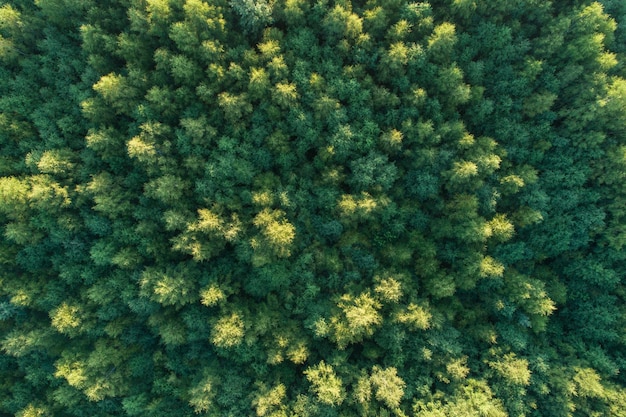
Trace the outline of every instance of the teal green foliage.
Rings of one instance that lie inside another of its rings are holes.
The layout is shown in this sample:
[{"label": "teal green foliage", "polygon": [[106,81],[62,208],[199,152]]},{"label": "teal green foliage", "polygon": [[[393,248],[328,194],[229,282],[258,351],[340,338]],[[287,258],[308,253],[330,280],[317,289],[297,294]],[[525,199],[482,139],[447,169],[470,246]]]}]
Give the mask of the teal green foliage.
[{"label": "teal green foliage", "polygon": [[231,0],[229,3],[232,8],[240,17],[240,24],[247,32],[259,31],[273,22],[272,13],[273,5],[273,1],[261,0]]},{"label": "teal green foliage", "polygon": [[193,416],[551,416],[623,415],[626,405],[626,295],[623,284],[626,240],[626,9],[621,1],[577,2],[434,0],[430,1],[176,0],[119,1],[15,0],[0,6],[0,415],[119,416]]}]

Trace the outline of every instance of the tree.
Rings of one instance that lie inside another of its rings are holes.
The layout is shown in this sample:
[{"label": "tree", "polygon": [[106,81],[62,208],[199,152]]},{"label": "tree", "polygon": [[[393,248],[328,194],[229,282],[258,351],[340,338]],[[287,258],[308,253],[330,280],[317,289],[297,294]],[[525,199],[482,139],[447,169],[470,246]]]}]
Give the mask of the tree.
[{"label": "tree", "polygon": [[9,63],[16,59],[20,53],[24,54],[24,51],[20,50],[18,45],[16,45],[15,40],[19,38],[20,29],[23,27],[20,12],[12,7],[10,4],[5,4],[0,9],[0,37],[0,59],[2,62]]},{"label": "tree", "polygon": [[266,0],[230,0],[230,5],[233,9],[240,17],[240,23],[246,32],[258,32],[273,21],[272,12],[272,3]]},{"label": "tree", "polygon": [[214,326],[211,337],[211,342],[216,346],[222,348],[230,348],[238,345],[241,343],[245,333],[244,330],[244,322],[239,313],[232,313],[232,314],[219,318]]},{"label": "tree", "polygon": [[393,409],[399,406],[401,399],[404,394],[405,383],[397,374],[397,370],[394,368],[387,368],[383,369],[374,365],[370,379],[370,380],[375,392],[375,398],[383,403],[388,407]]},{"label": "tree", "polygon": [[138,95],[138,91],[131,85],[126,77],[114,73],[110,73],[101,77],[99,81],[92,88],[103,97],[107,104],[112,105],[116,112],[122,114],[130,114],[134,109],[133,103]]},{"label": "tree", "polygon": [[446,22],[435,27],[431,35],[428,40],[428,52],[436,62],[445,64],[450,61],[453,54],[454,46],[457,40],[456,35],[455,27],[452,23]]},{"label": "tree", "polygon": [[172,305],[179,306],[190,303],[197,300],[196,288],[193,282],[193,275],[183,267],[162,271],[155,268],[147,268],[141,275],[140,283],[141,289],[140,294],[166,306]]},{"label": "tree", "polygon": [[346,394],[341,380],[336,374],[332,366],[321,360],[317,365],[308,368],[304,372],[313,390],[317,396],[318,401],[325,404],[337,406],[343,402]]},{"label": "tree", "polygon": [[262,258],[266,249],[261,245],[265,242],[272,253],[280,257],[290,257],[290,247],[295,237],[295,227],[284,218],[285,213],[280,210],[274,210],[264,209],[254,217],[253,224],[262,231],[260,238],[252,238],[251,243],[253,249],[258,250]]},{"label": "tree", "polygon": [[381,304],[374,299],[369,293],[363,293],[356,297],[349,294],[342,295],[337,304],[339,308],[339,313],[331,317],[327,325],[322,321],[318,323],[318,331],[320,335],[327,336],[336,342],[339,349],[344,349],[348,344],[360,342],[367,338],[372,336],[377,326],[382,323],[382,318],[378,310],[381,308]]}]

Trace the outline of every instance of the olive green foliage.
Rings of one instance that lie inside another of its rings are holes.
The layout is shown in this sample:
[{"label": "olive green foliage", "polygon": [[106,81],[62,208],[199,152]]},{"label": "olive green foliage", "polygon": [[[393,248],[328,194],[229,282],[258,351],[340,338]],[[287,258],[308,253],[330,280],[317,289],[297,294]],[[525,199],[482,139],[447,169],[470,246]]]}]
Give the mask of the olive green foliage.
[{"label": "olive green foliage", "polygon": [[541,417],[625,416],[626,403],[626,8],[623,1],[393,0],[84,0],[3,0],[0,13],[0,415],[24,416],[413,416]]}]

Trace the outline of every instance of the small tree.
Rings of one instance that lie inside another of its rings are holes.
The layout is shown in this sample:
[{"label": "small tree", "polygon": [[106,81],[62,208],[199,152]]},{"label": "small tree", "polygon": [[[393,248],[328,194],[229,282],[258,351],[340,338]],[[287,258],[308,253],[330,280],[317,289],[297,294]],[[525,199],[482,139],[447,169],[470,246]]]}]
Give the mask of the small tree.
[{"label": "small tree", "polygon": [[323,403],[330,405],[340,405],[345,398],[345,390],[341,380],[336,374],[332,366],[327,364],[323,360],[315,366],[308,368],[304,373],[311,384],[313,390],[317,395],[318,400]]},{"label": "small tree", "polygon": [[240,23],[241,25],[247,33],[257,33],[265,27],[273,22],[272,11],[273,13],[273,1],[261,0],[230,0],[230,4],[233,9],[240,17]]},{"label": "small tree", "polygon": [[372,370],[372,374],[370,378],[371,383],[374,387],[376,399],[382,402],[390,408],[394,408],[398,407],[403,396],[406,384],[397,374],[397,369],[393,367],[383,369],[378,366],[374,366]]}]

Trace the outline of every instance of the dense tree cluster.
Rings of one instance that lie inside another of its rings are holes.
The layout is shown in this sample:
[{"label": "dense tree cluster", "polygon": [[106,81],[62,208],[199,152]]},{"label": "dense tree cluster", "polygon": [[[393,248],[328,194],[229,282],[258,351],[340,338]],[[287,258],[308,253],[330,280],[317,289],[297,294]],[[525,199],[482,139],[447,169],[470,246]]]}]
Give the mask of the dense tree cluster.
[{"label": "dense tree cluster", "polygon": [[397,0],[8,0],[0,4],[0,415],[30,416],[325,416],[510,417],[626,416],[626,3],[620,0],[432,0],[426,3]]}]

